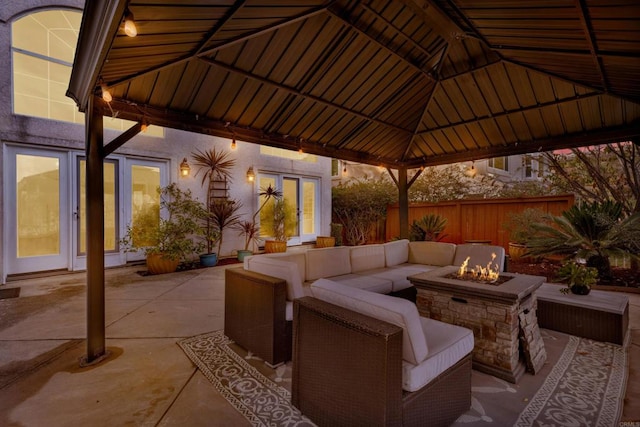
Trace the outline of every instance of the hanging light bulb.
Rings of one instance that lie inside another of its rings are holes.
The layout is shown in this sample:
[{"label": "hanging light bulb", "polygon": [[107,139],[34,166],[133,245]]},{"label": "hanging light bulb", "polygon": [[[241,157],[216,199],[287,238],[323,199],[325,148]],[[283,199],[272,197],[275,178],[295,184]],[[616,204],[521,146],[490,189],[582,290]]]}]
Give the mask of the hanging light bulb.
[{"label": "hanging light bulb", "polygon": [[101,85],[101,89],[102,95],[101,93],[102,98],[105,102],[110,103],[112,100],[112,96],[108,89],[107,88],[105,84]]},{"label": "hanging light bulb", "polygon": [[142,123],[141,126],[141,132],[145,133],[148,129],[148,125],[146,123]]},{"label": "hanging light bulb", "polygon": [[234,150],[237,148],[237,144],[235,138],[233,138],[231,144],[231,149]]},{"label": "hanging light bulb", "polygon": [[125,13],[124,28],[125,34],[130,37],[135,37],[137,34],[137,28],[135,23],[133,14],[128,10]]}]

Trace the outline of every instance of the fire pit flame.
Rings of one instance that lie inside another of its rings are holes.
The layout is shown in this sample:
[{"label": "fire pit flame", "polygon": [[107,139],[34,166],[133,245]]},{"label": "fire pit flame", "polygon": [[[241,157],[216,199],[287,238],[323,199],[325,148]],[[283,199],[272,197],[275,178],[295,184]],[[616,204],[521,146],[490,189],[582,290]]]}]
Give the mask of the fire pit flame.
[{"label": "fire pit flame", "polygon": [[484,267],[477,265],[469,271],[468,268],[468,264],[470,257],[467,257],[458,270],[458,278],[492,283],[497,281],[499,277],[499,265],[492,262],[496,259],[496,254],[492,253],[491,261]]}]

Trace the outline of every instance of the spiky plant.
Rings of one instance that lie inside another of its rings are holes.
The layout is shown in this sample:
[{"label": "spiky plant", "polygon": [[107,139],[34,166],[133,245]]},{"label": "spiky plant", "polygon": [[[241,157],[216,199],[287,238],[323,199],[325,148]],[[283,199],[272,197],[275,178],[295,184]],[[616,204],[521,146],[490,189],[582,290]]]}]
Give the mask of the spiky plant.
[{"label": "spiky plant", "polygon": [[437,214],[430,213],[414,221],[411,226],[410,233],[410,239],[416,241],[438,241],[446,236],[440,233],[446,228],[447,219]]},{"label": "spiky plant", "polygon": [[611,276],[610,257],[628,255],[637,257],[637,243],[640,238],[640,213],[636,213],[623,219],[621,205],[616,202],[608,201],[603,203],[595,202],[591,203],[585,202],[574,205],[560,216],[550,216],[550,223],[539,223],[531,224],[536,233],[527,242],[530,254],[542,256],[549,255],[563,255],[576,259],[585,259],[587,267],[596,267],[599,278],[607,278]]},{"label": "spiky plant", "polygon": [[237,213],[241,206],[239,203],[233,200],[216,200],[210,204],[209,210],[212,218],[211,221],[214,228],[218,231],[219,235],[217,253],[220,254],[220,252],[223,240],[223,230],[228,227],[232,227],[239,222],[240,217]]}]

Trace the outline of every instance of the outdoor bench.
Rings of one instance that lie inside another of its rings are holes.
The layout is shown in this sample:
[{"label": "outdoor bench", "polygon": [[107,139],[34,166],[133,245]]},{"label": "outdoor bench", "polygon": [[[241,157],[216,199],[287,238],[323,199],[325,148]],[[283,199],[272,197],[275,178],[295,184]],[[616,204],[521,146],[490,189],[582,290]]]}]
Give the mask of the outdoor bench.
[{"label": "outdoor bench", "polygon": [[537,318],[540,327],[558,331],[581,337],[623,345],[627,334],[629,319],[629,304],[628,297],[614,292],[593,290],[587,295],[564,294],[560,292],[561,285],[545,283],[536,292],[538,303]]}]

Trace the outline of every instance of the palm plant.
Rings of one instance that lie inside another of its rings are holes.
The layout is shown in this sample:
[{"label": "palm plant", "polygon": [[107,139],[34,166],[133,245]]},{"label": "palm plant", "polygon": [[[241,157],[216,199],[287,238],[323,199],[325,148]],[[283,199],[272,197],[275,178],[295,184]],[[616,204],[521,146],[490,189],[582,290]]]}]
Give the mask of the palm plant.
[{"label": "palm plant", "polygon": [[447,223],[447,219],[437,214],[430,213],[414,221],[411,226],[410,233],[410,239],[414,241],[435,241],[440,240],[446,236],[441,234],[445,228]]},{"label": "palm plant", "polygon": [[558,217],[554,216],[550,217],[550,223],[539,223],[531,224],[536,233],[527,242],[530,254],[543,256],[557,254],[586,260],[586,265],[597,269],[599,278],[607,278],[611,276],[610,257],[628,255],[638,257],[637,243],[640,239],[640,212],[622,219],[622,206],[618,202],[607,201],[602,203],[596,202],[591,203],[585,202],[573,206]]},{"label": "palm plant", "polygon": [[249,245],[259,240],[259,228],[255,222],[251,220],[252,221],[241,221],[235,224],[234,228],[239,232],[239,235],[244,236],[245,240],[244,251],[249,251]]},{"label": "palm plant", "polygon": [[202,172],[202,178],[201,185],[208,181],[207,188],[207,207],[210,215],[205,215],[205,223],[203,228],[203,232],[207,245],[207,253],[212,253],[213,246],[216,241],[216,234],[219,233],[218,247],[218,254],[221,246],[222,230],[216,227],[215,222],[216,211],[220,212],[222,206],[215,206],[216,200],[213,196],[215,189],[215,181],[230,181],[232,168],[235,166],[235,159],[228,159],[229,153],[218,151],[214,148],[206,151],[197,150],[191,154],[197,168],[196,176]]},{"label": "palm plant", "polygon": [[211,214],[211,224],[219,233],[217,252],[219,255],[223,241],[223,230],[228,227],[231,227],[238,223],[240,217],[237,213],[241,206],[239,203],[234,200],[228,200],[217,200],[212,202],[209,207],[209,210]]}]

